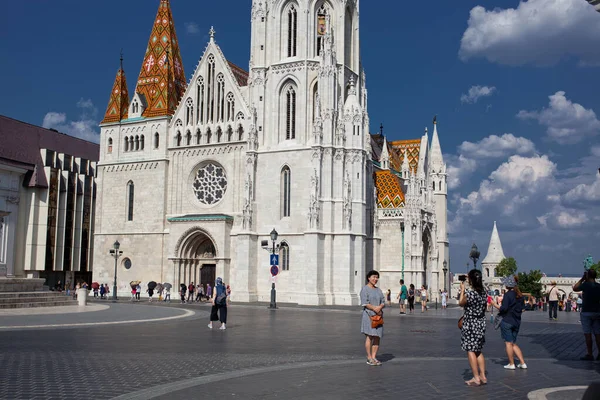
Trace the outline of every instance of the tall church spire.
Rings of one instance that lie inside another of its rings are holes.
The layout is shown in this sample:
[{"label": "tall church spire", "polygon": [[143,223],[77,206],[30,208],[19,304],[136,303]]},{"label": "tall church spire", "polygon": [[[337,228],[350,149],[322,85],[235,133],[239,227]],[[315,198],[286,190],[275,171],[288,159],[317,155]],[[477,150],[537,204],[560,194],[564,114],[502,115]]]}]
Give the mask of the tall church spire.
[{"label": "tall church spire", "polygon": [[114,84],[112,89],[107,108],[104,118],[101,123],[105,123],[118,122],[128,118],[129,97],[125,74],[123,67],[123,57],[121,53],[120,63],[120,67],[117,73]]},{"label": "tall church spire", "polygon": [[436,172],[440,172],[444,165],[443,157],[437,129],[437,119],[435,116],[433,121],[434,129],[431,143],[430,152],[429,157],[430,155],[430,167],[431,165],[430,171],[435,170]]},{"label": "tall church spire", "polygon": [[169,0],[161,0],[153,25],[140,73],[137,82],[136,92],[141,94],[144,98],[147,106],[142,115],[146,117],[152,117],[170,115],[174,113],[177,106],[186,89],[186,81]]}]

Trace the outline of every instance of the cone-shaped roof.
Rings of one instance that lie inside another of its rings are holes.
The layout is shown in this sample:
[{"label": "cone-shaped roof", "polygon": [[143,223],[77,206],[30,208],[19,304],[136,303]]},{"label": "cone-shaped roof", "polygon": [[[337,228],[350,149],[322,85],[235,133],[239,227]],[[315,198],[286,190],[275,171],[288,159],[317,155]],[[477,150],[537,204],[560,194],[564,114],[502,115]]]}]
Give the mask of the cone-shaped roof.
[{"label": "cone-shaped roof", "polygon": [[125,73],[121,65],[117,73],[106,111],[104,118],[101,123],[105,123],[118,122],[128,118],[129,99]]},{"label": "cone-shaped roof", "polygon": [[489,245],[486,257],[481,264],[497,264],[505,258],[500,239],[496,224],[496,221],[494,221],[494,225]]},{"label": "cone-shaped roof", "polygon": [[161,0],[153,26],[137,83],[136,91],[144,96],[148,104],[142,115],[148,117],[172,115],[185,91],[186,85],[185,75],[177,38],[169,0]]},{"label": "cone-shaped roof", "polygon": [[443,156],[437,130],[437,120],[438,119],[434,118],[434,130],[433,132],[429,157],[430,155],[430,164],[437,172],[444,165]]}]

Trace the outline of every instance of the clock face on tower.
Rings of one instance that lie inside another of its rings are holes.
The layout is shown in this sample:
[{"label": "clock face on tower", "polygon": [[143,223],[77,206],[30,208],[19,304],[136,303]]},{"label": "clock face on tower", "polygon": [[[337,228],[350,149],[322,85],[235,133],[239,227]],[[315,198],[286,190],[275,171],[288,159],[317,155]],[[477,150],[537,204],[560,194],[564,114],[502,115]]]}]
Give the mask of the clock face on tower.
[{"label": "clock face on tower", "polygon": [[192,185],[195,196],[202,204],[211,206],[216,204],[222,200],[225,194],[227,187],[227,178],[226,173],[223,167],[217,163],[212,161],[201,164],[195,174],[195,178]]}]

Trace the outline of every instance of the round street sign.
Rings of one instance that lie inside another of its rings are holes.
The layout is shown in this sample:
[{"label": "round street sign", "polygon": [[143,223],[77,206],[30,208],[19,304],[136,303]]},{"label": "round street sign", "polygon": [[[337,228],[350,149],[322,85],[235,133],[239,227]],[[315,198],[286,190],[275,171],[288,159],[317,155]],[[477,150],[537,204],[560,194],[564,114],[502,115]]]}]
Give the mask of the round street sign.
[{"label": "round street sign", "polygon": [[279,272],[279,270],[278,266],[274,265],[272,265],[270,271],[272,276],[277,276]]}]

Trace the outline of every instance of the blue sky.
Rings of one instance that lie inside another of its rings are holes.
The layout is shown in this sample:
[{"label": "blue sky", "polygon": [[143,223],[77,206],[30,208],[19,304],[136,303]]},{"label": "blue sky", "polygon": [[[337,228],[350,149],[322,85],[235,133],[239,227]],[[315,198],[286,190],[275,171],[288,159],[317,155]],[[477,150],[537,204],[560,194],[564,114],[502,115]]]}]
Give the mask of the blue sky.
[{"label": "blue sky", "polygon": [[[497,220],[506,255],[515,257],[522,269],[539,268],[548,273],[579,273],[582,261],[589,252],[600,259],[600,178],[596,172],[600,164],[600,124],[595,111],[600,110],[597,88],[600,62],[600,15],[583,0],[485,0],[399,2],[398,1],[361,2],[360,26],[363,64],[366,70],[372,133],[383,123],[390,140],[418,138],[437,113],[441,143],[450,172],[451,263],[453,270],[464,271],[471,243],[475,241],[485,255],[493,220]],[[5,77],[0,103],[0,113],[32,124],[52,126],[71,134],[93,139],[103,114],[119,62],[119,51],[123,48],[130,93],[132,93],[159,0],[50,1],[30,0],[5,4],[0,27],[1,75]],[[191,75],[207,43],[210,25],[216,27],[216,39],[229,60],[247,69],[249,56],[250,0],[211,2],[184,0],[171,1],[187,77]]]}]

